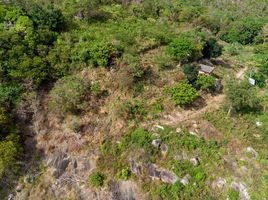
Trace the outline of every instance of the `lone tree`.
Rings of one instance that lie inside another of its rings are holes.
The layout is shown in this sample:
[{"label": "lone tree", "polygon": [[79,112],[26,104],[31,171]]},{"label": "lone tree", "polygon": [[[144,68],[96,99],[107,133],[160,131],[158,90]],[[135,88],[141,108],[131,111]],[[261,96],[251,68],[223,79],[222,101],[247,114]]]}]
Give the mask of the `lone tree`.
[{"label": "lone tree", "polygon": [[226,93],[226,98],[227,102],[231,108],[238,112],[248,111],[258,107],[260,102],[258,96],[257,98],[257,93],[256,88],[251,85],[246,81],[242,81],[238,82],[234,79],[230,79],[227,83],[225,89],[226,87],[225,95]]}]

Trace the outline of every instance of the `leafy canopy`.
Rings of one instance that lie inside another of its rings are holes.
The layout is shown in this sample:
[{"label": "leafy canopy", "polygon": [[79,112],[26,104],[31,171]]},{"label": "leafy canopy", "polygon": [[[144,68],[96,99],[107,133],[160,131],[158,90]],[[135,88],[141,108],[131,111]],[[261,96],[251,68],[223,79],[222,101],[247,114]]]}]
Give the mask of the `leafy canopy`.
[{"label": "leafy canopy", "polygon": [[200,75],[197,80],[196,83],[202,90],[213,90],[215,87],[215,78],[209,75]]},{"label": "leafy canopy", "polygon": [[199,95],[196,89],[190,84],[182,82],[170,87],[166,88],[166,92],[171,95],[172,98],[176,104],[177,105],[186,105],[192,103]]},{"label": "leafy canopy", "polygon": [[169,46],[168,50],[171,55],[175,57],[174,58],[181,61],[185,61],[194,59],[199,55],[200,51],[200,49],[194,40],[189,37],[185,36],[180,36],[172,41],[169,45]]},{"label": "leafy canopy", "polygon": [[234,78],[233,80],[229,80],[226,85],[226,90],[225,92],[227,101],[232,108],[236,111],[239,112],[244,111],[248,111],[252,109],[257,108],[259,105],[259,101],[257,91],[255,87],[251,85],[250,85],[248,81],[243,81],[237,82]]}]

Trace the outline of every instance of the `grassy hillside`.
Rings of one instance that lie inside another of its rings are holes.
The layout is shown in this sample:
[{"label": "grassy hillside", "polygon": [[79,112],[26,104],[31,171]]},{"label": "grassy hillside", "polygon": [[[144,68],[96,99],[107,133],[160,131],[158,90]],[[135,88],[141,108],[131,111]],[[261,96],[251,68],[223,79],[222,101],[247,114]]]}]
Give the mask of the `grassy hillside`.
[{"label": "grassy hillside", "polygon": [[[38,0],[33,1],[22,0],[0,2],[0,199],[151,199],[155,200],[162,199],[266,199],[268,195],[268,98],[267,94],[268,64],[268,4],[266,0],[224,1],[136,0],[70,0],[60,1]],[[255,79],[255,85],[249,84],[249,78]]]}]

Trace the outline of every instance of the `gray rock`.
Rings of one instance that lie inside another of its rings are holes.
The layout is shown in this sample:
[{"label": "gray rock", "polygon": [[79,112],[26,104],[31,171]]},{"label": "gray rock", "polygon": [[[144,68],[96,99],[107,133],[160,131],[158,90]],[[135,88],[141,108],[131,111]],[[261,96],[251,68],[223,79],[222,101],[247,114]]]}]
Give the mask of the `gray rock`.
[{"label": "gray rock", "polygon": [[154,126],[158,129],[164,130],[164,127],[160,125],[156,125]]},{"label": "gray rock", "polygon": [[246,187],[245,184],[240,182],[241,183],[233,182],[232,182],[231,186],[234,190],[238,191],[240,195],[240,199],[243,200],[249,200],[251,199]]},{"label": "gray rock", "polygon": [[168,151],[168,146],[165,144],[163,144],[160,146],[161,152],[163,155],[166,155]]},{"label": "gray rock", "polygon": [[257,156],[257,152],[251,147],[247,147],[247,152],[252,154],[255,159]]},{"label": "gray rock", "polygon": [[176,174],[172,172],[164,170],[162,170],[160,175],[161,181],[166,182],[164,183],[175,184],[177,182],[178,178]]},{"label": "gray rock", "polygon": [[227,183],[226,179],[225,179],[221,177],[219,177],[219,178],[212,182],[212,188],[215,189],[222,189],[226,187]]},{"label": "gray rock", "polygon": [[180,182],[184,185],[190,184],[189,183],[191,176],[188,174],[182,178]]},{"label": "gray rock", "polygon": [[190,159],[190,161],[193,165],[194,166],[198,166],[200,164],[200,160],[199,156],[197,156],[195,157]]},{"label": "gray rock", "polygon": [[83,20],[84,18],[84,13],[81,11],[79,11],[74,17],[75,20]]},{"label": "gray rock", "polygon": [[162,140],[160,139],[156,139],[152,141],[152,145],[156,147],[156,148],[160,148],[161,144],[162,144]]},{"label": "gray rock", "polygon": [[158,179],[158,181],[161,177],[160,175],[161,173],[161,172],[155,164],[150,164],[148,168],[148,173],[149,175],[153,180]]},{"label": "gray rock", "polygon": [[263,123],[259,121],[257,121],[256,124],[257,127],[261,127]]},{"label": "gray rock", "polygon": [[63,153],[60,153],[56,155],[49,159],[47,162],[48,165],[52,165],[54,168],[53,175],[55,178],[59,178],[64,172],[68,166],[71,161],[70,157]]},{"label": "gray rock", "polygon": [[133,160],[131,160],[131,171],[133,174],[140,175],[142,174],[141,168],[142,167]]},{"label": "gray rock", "polygon": [[176,131],[176,133],[179,133],[183,130],[181,128],[177,128]]}]

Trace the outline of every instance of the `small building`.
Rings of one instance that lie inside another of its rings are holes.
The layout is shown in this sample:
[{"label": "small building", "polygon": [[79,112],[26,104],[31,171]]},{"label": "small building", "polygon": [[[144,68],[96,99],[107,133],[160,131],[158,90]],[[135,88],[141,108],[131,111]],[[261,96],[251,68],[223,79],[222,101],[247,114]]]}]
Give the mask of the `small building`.
[{"label": "small building", "polygon": [[208,75],[212,74],[215,68],[215,67],[208,66],[208,65],[201,64],[199,65],[200,67],[199,74],[203,74]]}]

